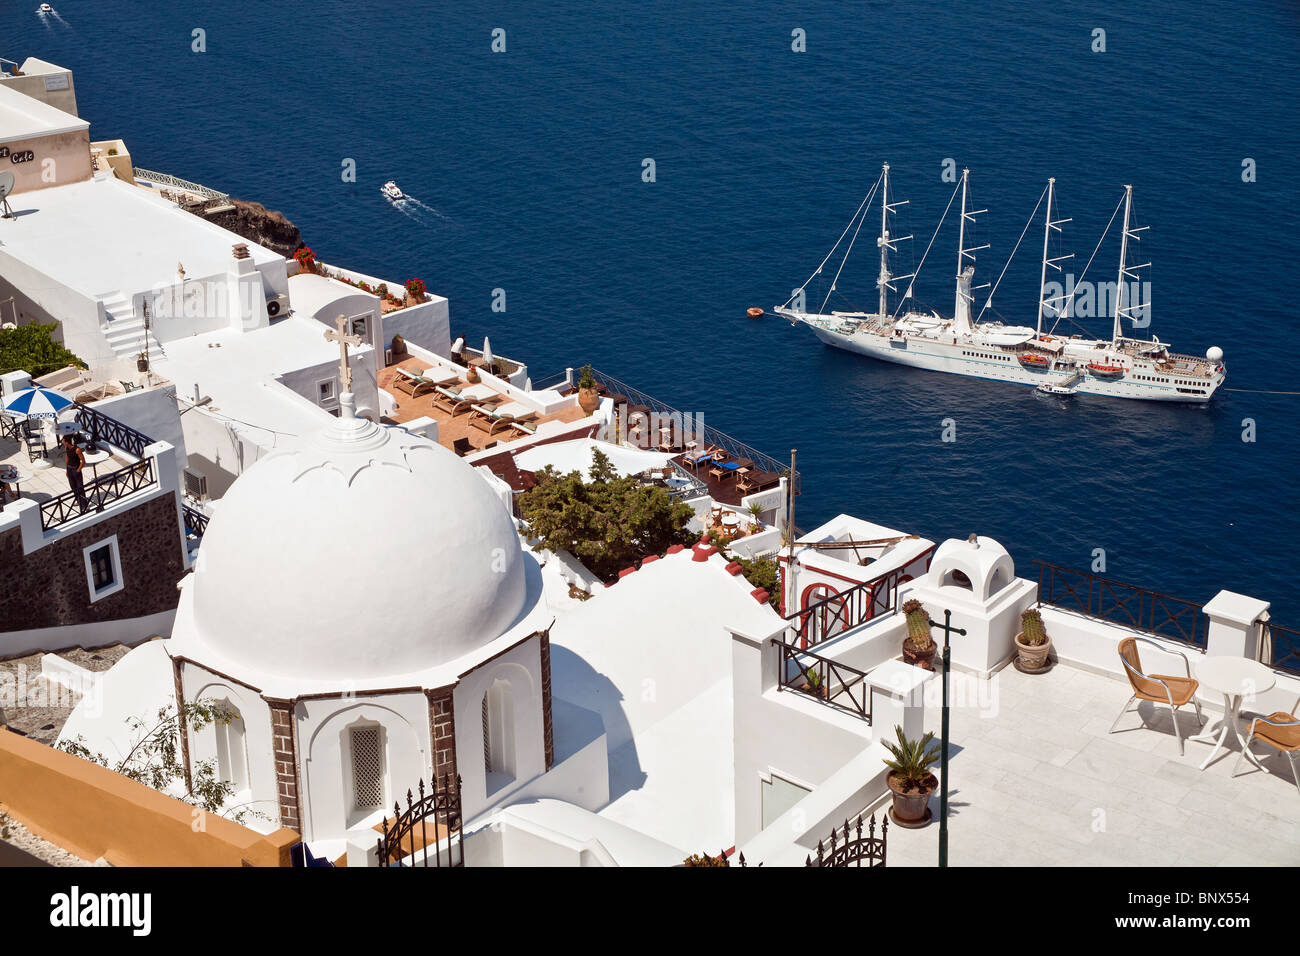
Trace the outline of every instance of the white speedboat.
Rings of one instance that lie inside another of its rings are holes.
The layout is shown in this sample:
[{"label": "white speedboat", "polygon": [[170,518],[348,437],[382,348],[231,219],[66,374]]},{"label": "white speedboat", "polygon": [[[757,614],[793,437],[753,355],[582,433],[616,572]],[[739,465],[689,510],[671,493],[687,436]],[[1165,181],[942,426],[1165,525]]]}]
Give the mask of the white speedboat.
[{"label": "white speedboat", "polygon": [[[1226,378],[1222,348],[1210,347],[1204,357],[1174,353],[1159,338],[1138,339],[1125,332],[1123,320],[1143,328],[1148,320],[1128,292],[1142,288],[1136,281],[1140,268],[1127,262],[1129,244],[1144,228],[1131,225],[1132,187],[1127,185],[1111,222],[1123,211],[1119,272],[1115,286],[1111,337],[1065,336],[1044,328],[1044,319],[1070,320],[1075,296],[1085,286],[1082,279],[1063,296],[1049,296],[1045,277],[1069,256],[1049,257],[1049,239],[1066,220],[1053,220],[1052,205],[1055,180],[1048,180],[1037,321],[1033,327],[978,321],[991,304],[992,292],[977,315],[972,311],[975,252],[988,246],[968,247],[967,227],[980,212],[968,209],[968,172],[962,172],[958,262],[954,317],[948,318],[908,306],[914,301],[912,284],[926,256],[911,275],[897,276],[890,271],[890,257],[901,240],[890,231],[890,216],[904,203],[889,199],[889,164],[834,247],[808,281],[819,275],[846,237],[861,230],[874,195],[880,194],[881,229],[877,244],[880,252],[879,305],[875,311],[825,311],[845,263],[841,261],[821,309],[809,312],[803,305],[803,286],[774,312],[809,328],[824,343],[875,359],[935,371],[1037,387],[1042,393],[1062,395],[1081,393],[1121,398],[1191,403],[1207,403]],[[888,296],[900,279],[908,282],[902,301],[891,311]]]},{"label": "white speedboat", "polygon": [[407,198],[404,193],[397,185],[394,181],[388,181],[383,186],[381,190],[386,197],[395,201]]},{"label": "white speedboat", "polygon": [[44,14],[53,13],[53,8],[50,4],[46,3],[41,3],[38,9],[39,12]]}]

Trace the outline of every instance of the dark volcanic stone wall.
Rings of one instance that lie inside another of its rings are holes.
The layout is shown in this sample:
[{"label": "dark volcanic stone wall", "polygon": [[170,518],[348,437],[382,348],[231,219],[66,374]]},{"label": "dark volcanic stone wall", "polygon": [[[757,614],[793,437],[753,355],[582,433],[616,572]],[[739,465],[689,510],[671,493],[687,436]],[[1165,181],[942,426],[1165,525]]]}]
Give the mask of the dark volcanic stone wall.
[{"label": "dark volcanic stone wall", "polygon": [[[135,618],[174,609],[178,602],[177,582],[185,573],[175,497],[164,495],[49,544],[28,555],[23,554],[21,531],[18,527],[0,534],[0,632]],[[91,604],[82,549],[117,534],[124,587],[116,593]]]}]

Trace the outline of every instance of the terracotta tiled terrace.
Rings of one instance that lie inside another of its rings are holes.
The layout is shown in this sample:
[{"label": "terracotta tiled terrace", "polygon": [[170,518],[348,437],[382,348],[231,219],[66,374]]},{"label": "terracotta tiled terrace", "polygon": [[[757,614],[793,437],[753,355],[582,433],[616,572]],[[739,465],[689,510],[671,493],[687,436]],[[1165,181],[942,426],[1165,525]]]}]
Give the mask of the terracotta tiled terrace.
[{"label": "terracotta tiled terrace", "polygon": [[[390,417],[393,422],[402,423],[422,417],[428,417],[438,422],[438,440],[443,446],[454,450],[458,440],[467,439],[471,448],[475,451],[517,439],[518,435],[511,431],[490,435],[470,424],[470,413],[464,412],[453,415],[435,405],[431,394],[427,391],[415,396],[397,387],[395,383],[399,378],[398,368],[420,373],[431,367],[430,363],[417,357],[408,356],[384,368],[379,374],[378,385],[397,402],[397,411]],[[577,405],[546,415],[539,415],[527,421],[531,428],[549,422],[573,423],[587,417]],[[458,389],[470,386],[462,374],[458,382],[450,387]]]}]

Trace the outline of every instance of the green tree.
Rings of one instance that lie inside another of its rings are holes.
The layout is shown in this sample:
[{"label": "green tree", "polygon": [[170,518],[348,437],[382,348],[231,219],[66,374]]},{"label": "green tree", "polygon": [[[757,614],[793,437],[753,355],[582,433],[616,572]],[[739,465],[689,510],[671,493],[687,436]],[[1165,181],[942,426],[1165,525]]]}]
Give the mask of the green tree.
[{"label": "green tree", "polygon": [[71,365],[86,369],[86,363],[52,337],[57,325],[28,324],[12,329],[0,329],[0,374],[21,370],[28,372],[35,378]]},{"label": "green tree", "polygon": [[165,792],[177,782],[186,787],[182,799],[208,812],[224,815],[242,824],[250,816],[261,817],[265,815],[242,807],[226,808],[225,804],[234,792],[232,782],[218,779],[215,761],[200,761],[192,767],[189,786],[185,786],[185,770],[179,749],[180,732],[183,720],[195,732],[213,724],[228,725],[235,716],[218,703],[208,700],[199,700],[182,706],[179,712],[170,704],[158,710],[152,724],[133,716],[126,721],[137,739],[124,757],[113,762],[102,753],[89,751],[83,736],[60,742],[59,749],[97,764],[161,792]]},{"label": "green tree", "polygon": [[548,467],[537,474],[538,483],[520,498],[521,513],[538,541],[534,550],[567,550],[599,577],[607,579],[651,553],[659,553],[672,544],[688,544],[694,536],[685,529],[695,512],[688,505],[674,501],[665,488],[643,485],[634,477],[618,477],[607,456],[596,450],[588,480],[576,471],[563,475]]}]

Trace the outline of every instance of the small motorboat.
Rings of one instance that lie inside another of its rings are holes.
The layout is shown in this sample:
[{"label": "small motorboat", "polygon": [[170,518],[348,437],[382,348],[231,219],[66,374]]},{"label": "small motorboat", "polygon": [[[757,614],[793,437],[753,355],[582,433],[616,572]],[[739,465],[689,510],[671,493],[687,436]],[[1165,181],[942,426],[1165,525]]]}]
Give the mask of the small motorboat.
[{"label": "small motorboat", "polygon": [[1116,379],[1123,376],[1125,369],[1121,366],[1097,363],[1089,363],[1087,366],[1088,372],[1098,378],[1111,379]]},{"label": "small motorboat", "polygon": [[38,9],[40,13],[54,13],[53,7],[47,3],[41,3]]},{"label": "small motorboat", "polygon": [[394,181],[388,181],[381,188],[381,192],[388,198],[395,201],[405,199],[406,197],[403,191],[397,185]]},{"label": "small motorboat", "polygon": [[1047,370],[1049,362],[1045,356],[1035,353],[1024,353],[1019,356],[1019,361],[1021,365],[1030,370]]},{"label": "small motorboat", "polygon": [[1077,386],[1056,384],[1044,382],[1036,386],[1037,391],[1051,395],[1066,396],[1075,395]]}]

